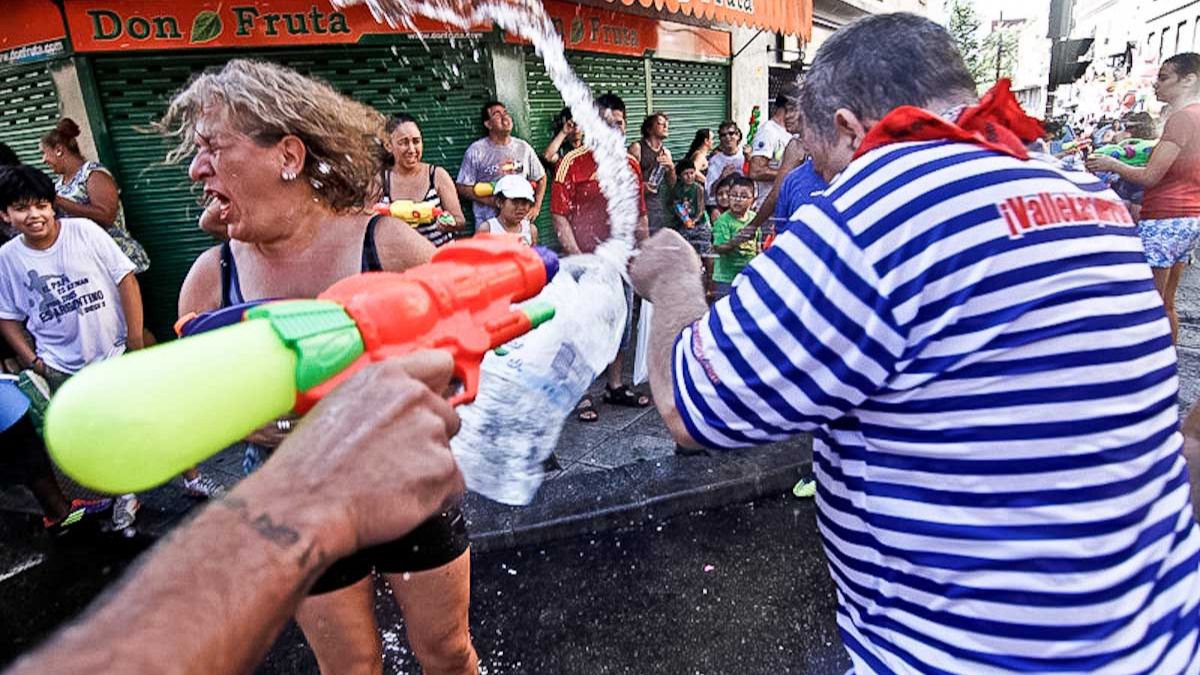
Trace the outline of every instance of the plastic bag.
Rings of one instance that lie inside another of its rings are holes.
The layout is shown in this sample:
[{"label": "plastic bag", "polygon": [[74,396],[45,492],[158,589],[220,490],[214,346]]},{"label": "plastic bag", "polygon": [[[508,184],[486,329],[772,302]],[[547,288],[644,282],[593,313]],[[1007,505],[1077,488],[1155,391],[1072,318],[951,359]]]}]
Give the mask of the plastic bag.
[{"label": "plastic bag", "polygon": [[633,385],[639,385],[649,380],[648,363],[650,343],[650,329],[652,321],[653,311],[652,303],[643,299],[637,328],[636,347],[633,371]]}]

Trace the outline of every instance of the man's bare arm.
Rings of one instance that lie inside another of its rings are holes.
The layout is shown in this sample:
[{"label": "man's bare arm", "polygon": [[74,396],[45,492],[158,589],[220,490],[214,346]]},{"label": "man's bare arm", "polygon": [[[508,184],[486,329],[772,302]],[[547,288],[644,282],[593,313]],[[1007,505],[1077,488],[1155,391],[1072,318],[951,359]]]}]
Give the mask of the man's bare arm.
[{"label": "man's bare arm", "polygon": [[446,390],[453,373],[453,361],[447,352],[423,352],[366,367],[315,407],[273,456],[271,462],[162,543],[150,555],[149,560],[116,589],[98,601],[83,620],[52,637],[38,650],[20,661],[5,675],[91,675],[95,673],[211,675],[251,672],[318,574],[331,562],[361,548],[400,538],[459,494],[464,486],[447,444],[459,425],[453,409],[436,393]]},{"label": "man's bare arm", "polygon": [[574,236],[573,230],[568,219],[564,216],[556,214],[552,214],[552,221],[563,252],[568,255],[575,255],[581,253],[580,249]]},{"label": "man's bare arm", "polygon": [[673,349],[676,338],[684,328],[703,316],[709,308],[705,303],[700,261],[689,244],[674,230],[663,230],[645,242],[633,262],[630,273],[637,292],[655,304],[651,324],[649,356],[649,379],[655,404],[677,443],[686,447],[700,447],[688,431],[675,404],[673,364]]}]

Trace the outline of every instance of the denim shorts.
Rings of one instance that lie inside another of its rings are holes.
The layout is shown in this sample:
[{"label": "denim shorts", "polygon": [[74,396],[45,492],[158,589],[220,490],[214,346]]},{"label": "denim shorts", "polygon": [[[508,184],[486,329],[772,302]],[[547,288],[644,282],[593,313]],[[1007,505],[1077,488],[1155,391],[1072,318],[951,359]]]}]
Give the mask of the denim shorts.
[{"label": "denim shorts", "polygon": [[1180,217],[1174,218],[1141,220],[1137,225],[1149,265],[1154,268],[1168,268],[1180,263],[1187,262],[1192,250],[1200,240],[1200,217]]}]

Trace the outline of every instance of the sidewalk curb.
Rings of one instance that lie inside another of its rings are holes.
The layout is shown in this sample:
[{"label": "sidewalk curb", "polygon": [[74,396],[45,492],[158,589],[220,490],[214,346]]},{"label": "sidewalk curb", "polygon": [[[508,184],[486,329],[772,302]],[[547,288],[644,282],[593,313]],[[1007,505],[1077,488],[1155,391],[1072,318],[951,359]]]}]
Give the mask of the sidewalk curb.
[{"label": "sidewalk curb", "polygon": [[623,466],[615,469],[559,478],[544,485],[536,500],[527,507],[509,507],[470,493],[464,503],[473,550],[483,552],[533,545],[564,538],[624,527],[632,527],[683,513],[748,501],[789,491],[800,477],[811,475],[811,440],[806,436],[786,443],[713,456],[675,457]]}]

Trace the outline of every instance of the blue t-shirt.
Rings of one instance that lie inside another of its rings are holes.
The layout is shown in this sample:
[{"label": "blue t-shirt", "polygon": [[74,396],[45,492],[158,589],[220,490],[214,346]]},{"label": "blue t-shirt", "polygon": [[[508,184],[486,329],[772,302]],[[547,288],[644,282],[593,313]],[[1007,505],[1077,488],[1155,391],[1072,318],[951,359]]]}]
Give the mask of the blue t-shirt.
[{"label": "blue t-shirt", "polygon": [[809,202],[812,193],[822,191],[827,187],[827,183],[815,170],[811,159],[807,159],[803,164],[789,172],[781,186],[780,193],[772,218],[777,235],[786,231],[792,215],[801,205]]}]

